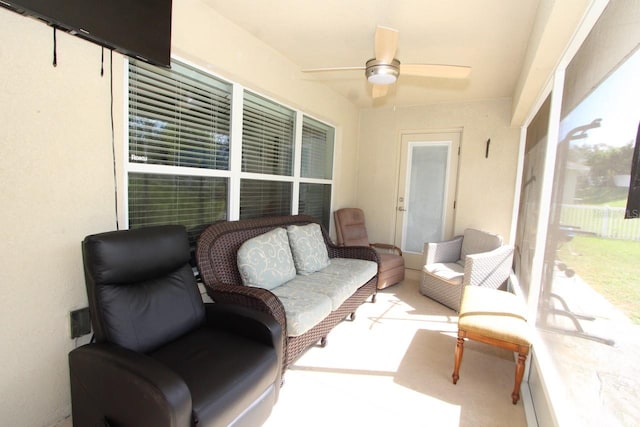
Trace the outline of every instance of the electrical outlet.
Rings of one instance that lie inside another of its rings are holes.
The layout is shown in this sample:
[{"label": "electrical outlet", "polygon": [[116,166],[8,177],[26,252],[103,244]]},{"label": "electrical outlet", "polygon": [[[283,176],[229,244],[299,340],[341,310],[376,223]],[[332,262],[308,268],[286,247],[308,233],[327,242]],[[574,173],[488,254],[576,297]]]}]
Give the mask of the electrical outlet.
[{"label": "electrical outlet", "polygon": [[70,316],[71,338],[75,338],[91,333],[91,325],[89,308],[86,307],[81,309],[75,310],[70,312]]}]

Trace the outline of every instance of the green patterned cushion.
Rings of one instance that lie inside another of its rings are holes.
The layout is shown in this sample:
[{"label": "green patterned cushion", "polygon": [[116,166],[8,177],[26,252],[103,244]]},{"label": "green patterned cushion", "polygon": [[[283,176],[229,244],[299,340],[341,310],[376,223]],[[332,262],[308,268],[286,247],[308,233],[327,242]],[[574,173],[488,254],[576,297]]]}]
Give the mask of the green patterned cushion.
[{"label": "green patterned cushion", "polygon": [[299,288],[325,295],[330,298],[333,310],[338,309],[358,288],[366,283],[374,277],[377,273],[377,263],[371,261],[356,259],[333,258],[327,267],[310,275],[298,275],[292,280],[280,287],[283,288]]},{"label": "green patterned cushion", "polygon": [[303,226],[291,225],[287,227],[287,232],[296,270],[298,274],[307,275],[327,267],[330,263],[326,246],[320,226],[314,222]]},{"label": "green patterned cushion", "polygon": [[277,228],[268,232],[248,240],[243,243],[237,254],[237,263],[244,285],[264,288],[270,290],[292,279],[297,275],[290,248],[286,230],[282,228]]},{"label": "green patterned cushion", "polygon": [[278,298],[283,305],[285,312],[287,327],[287,336],[295,337],[303,334],[325,319],[332,312],[332,304],[330,298],[325,295],[306,289],[300,286],[292,287],[286,284],[271,290]]}]

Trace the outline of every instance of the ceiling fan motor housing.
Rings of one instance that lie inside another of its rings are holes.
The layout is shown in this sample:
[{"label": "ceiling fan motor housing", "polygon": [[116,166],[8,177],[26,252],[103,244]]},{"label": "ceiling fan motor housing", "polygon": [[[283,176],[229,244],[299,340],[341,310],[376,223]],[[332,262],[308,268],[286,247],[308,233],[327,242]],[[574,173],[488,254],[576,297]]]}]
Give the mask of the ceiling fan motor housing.
[{"label": "ceiling fan motor housing", "polygon": [[367,79],[370,83],[384,85],[392,84],[396,81],[400,71],[400,61],[393,59],[390,64],[376,59],[371,59],[366,62],[366,67],[365,74]]}]

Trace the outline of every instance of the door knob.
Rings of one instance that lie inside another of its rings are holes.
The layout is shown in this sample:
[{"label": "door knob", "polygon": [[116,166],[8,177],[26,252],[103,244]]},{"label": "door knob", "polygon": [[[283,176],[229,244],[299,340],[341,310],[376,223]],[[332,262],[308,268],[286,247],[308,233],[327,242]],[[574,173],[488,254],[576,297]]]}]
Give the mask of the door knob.
[{"label": "door knob", "polygon": [[398,211],[402,211],[400,212],[408,211],[403,207],[398,207]]}]

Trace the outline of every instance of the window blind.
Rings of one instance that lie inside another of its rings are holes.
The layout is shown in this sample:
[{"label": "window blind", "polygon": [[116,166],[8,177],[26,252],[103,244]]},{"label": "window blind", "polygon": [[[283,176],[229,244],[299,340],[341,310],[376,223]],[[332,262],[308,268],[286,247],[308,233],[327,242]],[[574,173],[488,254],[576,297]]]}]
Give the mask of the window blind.
[{"label": "window blind", "polygon": [[268,216],[274,216],[289,215],[291,212],[292,190],[292,182],[287,182],[246,179],[242,179],[240,191],[240,219],[244,219]]},{"label": "window blind", "polygon": [[231,112],[231,84],[219,80],[181,64],[173,62],[171,69],[155,67],[142,62],[132,61],[129,65],[129,162],[225,170],[229,170],[229,143]]},{"label": "window blind", "polygon": [[219,220],[226,219],[227,213],[228,187],[226,178],[194,176],[166,175],[143,173],[130,173],[128,186],[129,216],[129,228],[137,228],[148,226],[171,224],[180,224],[186,226],[189,236],[190,242],[193,246],[197,238],[205,226]]},{"label": "window blind", "polygon": [[249,92],[245,92],[242,123],[243,134],[242,141],[242,171],[246,172],[287,176],[292,176],[295,127],[295,112],[287,108]]},{"label": "window blind", "polygon": [[320,220],[326,229],[329,230],[330,224],[331,189],[331,185],[327,184],[301,183],[299,193],[299,201],[298,212],[301,214],[305,214],[313,216]]},{"label": "window blind", "polygon": [[332,177],[334,142],[334,128],[305,116],[303,119],[302,136],[301,161],[301,176],[308,178],[331,179]]}]

